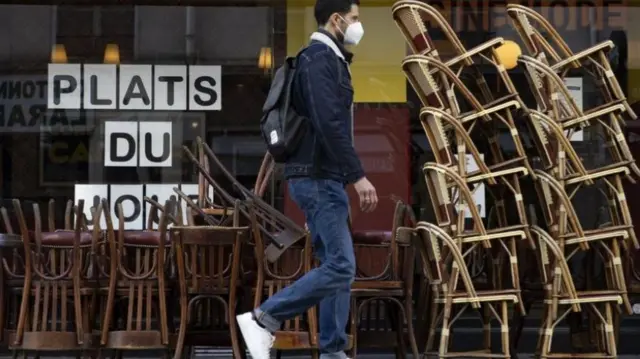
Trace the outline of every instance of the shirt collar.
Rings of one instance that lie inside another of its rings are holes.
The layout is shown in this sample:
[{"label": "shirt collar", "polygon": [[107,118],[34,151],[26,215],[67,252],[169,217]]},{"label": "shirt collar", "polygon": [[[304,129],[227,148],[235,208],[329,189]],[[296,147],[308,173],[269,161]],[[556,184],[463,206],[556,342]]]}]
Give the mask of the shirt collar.
[{"label": "shirt collar", "polygon": [[317,29],[319,30],[313,33],[309,39],[321,42],[325,44],[331,48],[336,54],[339,57],[349,64],[351,64],[353,59],[354,54],[349,51],[332,35],[327,31],[323,29]]}]

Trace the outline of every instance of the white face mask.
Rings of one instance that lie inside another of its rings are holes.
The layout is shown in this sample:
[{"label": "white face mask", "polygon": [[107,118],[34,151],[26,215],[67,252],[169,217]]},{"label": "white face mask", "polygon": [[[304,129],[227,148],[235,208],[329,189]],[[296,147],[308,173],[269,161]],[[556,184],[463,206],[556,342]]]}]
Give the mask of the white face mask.
[{"label": "white face mask", "polygon": [[357,22],[349,24],[344,35],[344,40],[345,44],[350,45],[358,45],[364,34],[363,26],[361,22]]},{"label": "white face mask", "polygon": [[[359,22],[350,23],[347,28],[345,32],[343,33],[344,37],[344,43],[347,45],[358,45],[362,38],[364,34],[364,29],[362,23],[358,21]],[[343,17],[342,20],[348,23]]]}]

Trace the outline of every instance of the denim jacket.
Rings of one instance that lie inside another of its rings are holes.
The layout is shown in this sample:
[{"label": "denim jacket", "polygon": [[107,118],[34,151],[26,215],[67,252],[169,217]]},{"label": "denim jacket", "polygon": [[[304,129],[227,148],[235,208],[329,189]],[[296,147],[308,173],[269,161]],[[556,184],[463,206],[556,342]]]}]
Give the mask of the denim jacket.
[{"label": "denim jacket", "polygon": [[353,144],[353,90],[349,68],[352,55],[327,32],[320,30],[312,34],[309,46],[299,54],[296,73],[293,85],[293,108],[301,115],[306,117],[310,123],[298,149],[285,164],[284,170],[285,178],[304,177],[331,179],[347,184],[355,182],[365,175]]}]

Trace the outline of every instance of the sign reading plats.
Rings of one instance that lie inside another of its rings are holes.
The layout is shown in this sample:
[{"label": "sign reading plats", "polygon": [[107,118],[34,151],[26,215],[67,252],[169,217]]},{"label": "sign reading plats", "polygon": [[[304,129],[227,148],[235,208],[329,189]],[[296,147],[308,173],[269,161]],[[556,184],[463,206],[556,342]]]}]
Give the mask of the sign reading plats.
[{"label": "sign reading plats", "polygon": [[[163,205],[169,199],[177,197],[173,189],[177,187],[195,202],[197,202],[198,184],[154,184],[114,185],[88,184],[90,185],[75,185],[74,192],[74,201],[85,200],[84,212],[91,227],[92,220],[91,207],[97,207],[103,198],[108,200],[109,205],[109,209],[113,222],[117,224],[118,215],[117,210],[118,204],[122,205],[125,229],[136,230],[146,229],[147,219],[151,212],[151,206],[142,199],[146,196],[153,199]],[[187,211],[186,203],[182,203],[183,218],[186,219]],[[106,223],[103,215],[101,218],[101,227],[106,229]],[[208,193],[212,201],[212,193]]]},{"label": "sign reading plats", "polygon": [[221,66],[151,65],[71,64],[49,64],[47,88],[48,96],[47,108],[52,109],[82,109],[187,111],[221,110]]}]

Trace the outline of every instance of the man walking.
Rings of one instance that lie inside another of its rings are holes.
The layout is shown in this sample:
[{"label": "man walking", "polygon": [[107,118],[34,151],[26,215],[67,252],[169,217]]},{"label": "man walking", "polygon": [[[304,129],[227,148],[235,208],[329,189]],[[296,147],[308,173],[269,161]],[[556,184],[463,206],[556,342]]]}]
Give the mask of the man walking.
[{"label": "man walking", "polygon": [[319,29],[312,34],[309,46],[300,53],[293,88],[293,106],[297,113],[309,119],[310,124],[298,149],[285,164],[285,173],[292,198],[304,213],[312,238],[315,255],[322,265],[312,270],[290,286],[277,293],[253,311],[237,316],[237,321],[251,356],[255,359],[269,359],[275,332],[279,329],[282,322],[300,315],[311,307],[319,304],[320,347],[321,359],[346,359],[344,351],[347,344],[346,325],[349,317],[351,284],[355,275],[355,257],[349,225],[349,202],[345,186],[353,183],[359,196],[361,209],[366,212],[374,210],[378,201],[376,190],[366,177],[353,145],[353,90],[349,68],[353,56],[343,45],[357,45],[364,33],[359,17],[359,0],[316,0],[315,16]]}]

